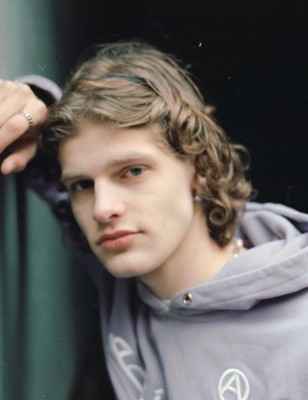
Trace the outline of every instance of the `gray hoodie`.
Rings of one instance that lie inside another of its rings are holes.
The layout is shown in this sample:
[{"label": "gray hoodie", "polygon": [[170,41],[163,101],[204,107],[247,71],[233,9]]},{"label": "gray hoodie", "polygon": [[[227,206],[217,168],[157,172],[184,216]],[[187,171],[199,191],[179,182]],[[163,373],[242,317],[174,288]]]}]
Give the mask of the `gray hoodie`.
[{"label": "gray hoodie", "polygon": [[118,399],[173,400],[189,399],[198,400],[306,400],[308,396],[308,242],[308,216],[281,205],[249,203],[242,217],[238,234],[250,249],[230,261],[214,276],[204,284],[179,292],[168,302],[159,299],[144,286],[133,279],[116,279],[107,274],[101,266],[96,266],[96,279],[100,289],[102,334],[108,368]]},{"label": "gray hoodie", "polygon": [[[108,368],[118,400],[307,400],[308,396],[308,289],[308,216],[281,205],[248,203],[237,234],[249,249],[227,263],[218,273],[205,283],[178,293],[168,302],[159,299],[140,283],[132,279],[117,279],[110,276],[92,255],[85,259],[90,272],[94,277],[100,293],[102,335]],[[66,193],[58,193],[41,179],[29,179],[29,184],[53,206],[66,199]],[[46,90],[56,99],[61,93],[54,83],[33,76],[21,79]]]}]

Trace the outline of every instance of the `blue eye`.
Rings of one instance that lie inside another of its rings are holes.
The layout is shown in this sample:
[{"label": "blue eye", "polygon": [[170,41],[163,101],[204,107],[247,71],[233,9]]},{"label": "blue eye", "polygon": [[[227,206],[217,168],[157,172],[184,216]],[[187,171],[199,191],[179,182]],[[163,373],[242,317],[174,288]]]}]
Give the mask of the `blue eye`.
[{"label": "blue eye", "polygon": [[140,167],[133,167],[129,169],[127,173],[132,176],[138,176],[142,174],[144,170],[144,168]]},{"label": "blue eye", "polygon": [[70,191],[73,192],[82,192],[93,187],[93,182],[89,180],[83,180],[76,182],[71,185],[70,187]]}]

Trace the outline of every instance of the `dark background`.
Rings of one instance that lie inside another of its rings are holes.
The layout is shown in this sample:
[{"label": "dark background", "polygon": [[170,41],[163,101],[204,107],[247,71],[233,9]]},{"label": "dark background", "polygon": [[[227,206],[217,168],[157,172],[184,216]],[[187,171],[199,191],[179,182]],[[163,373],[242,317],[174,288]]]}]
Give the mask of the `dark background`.
[{"label": "dark background", "polygon": [[[142,39],[174,54],[191,66],[191,70],[206,99],[216,107],[216,117],[233,141],[246,145],[252,154],[250,178],[258,192],[257,201],[279,202],[308,213],[307,164],[306,155],[308,147],[307,88],[307,38],[307,0],[280,1],[250,0],[189,0],[123,1],[115,0],[55,0],[54,5],[55,19],[57,23],[57,55],[62,67],[62,84],[77,61],[80,54],[91,45],[115,39]],[[76,381],[72,396],[72,400],[89,399],[107,399],[111,396],[102,366],[98,325],[93,308],[93,322],[87,327],[87,331],[80,344],[84,350],[84,362]]]},{"label": "dark background", "polygon": [[306,153],[308,148],[307,85],[308,9],[306,0],[283,1],[247,0],[181,0],[177,1],[171,0],[126,0],[78,0],[61,2],[57,0],[54,7],[58,22],[57,48],[63,71],[63,82],[83,51],[91,45],[114,39],[142,39],[174,54],[191,66],[191,70],[206,99],[216,107],[216,117],[233,141],[245,144],[251,152],[251,179],[258,192],[257,201],[279,202],[304,211],[308,212],[307,168]]}]

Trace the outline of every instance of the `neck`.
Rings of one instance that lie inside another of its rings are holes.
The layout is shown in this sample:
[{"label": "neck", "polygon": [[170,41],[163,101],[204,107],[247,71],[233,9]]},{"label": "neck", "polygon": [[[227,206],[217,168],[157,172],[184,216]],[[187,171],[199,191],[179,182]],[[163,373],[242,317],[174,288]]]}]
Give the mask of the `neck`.
[{"label": "neck", "polygon": [[178,292],[191,287],[202,284],[222,268],[225,263],[231,259],[234,255],[235,245],[233,240],[222,249],[209,235],[204,219],[197,214],[193,223],[193,229],[190,230],[179,247],[169,260],[153,272],[140,278],[160,299],[170,299]]}]

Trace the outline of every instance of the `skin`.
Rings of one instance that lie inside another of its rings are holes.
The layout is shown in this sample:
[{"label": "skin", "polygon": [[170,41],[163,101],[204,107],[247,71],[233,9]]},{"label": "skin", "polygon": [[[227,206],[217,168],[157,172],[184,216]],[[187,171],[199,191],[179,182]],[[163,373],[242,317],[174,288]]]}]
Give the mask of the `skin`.
[{"label": "skin", "polygon": [[[119,128],[105,124],[98,126],[84,125],[76,135],[62,141],[59,148],[59,159],[62,170],[62,181],[69,190],[73,212],[93,251],[112,275],[119,277],[137,277],[142,281],[160,298],[170,298],[179,291],[204,282],[224,265],[232,257],[233,243],[221,249],[209,236],[201,205],[193,200],[195,174],[195,170],[192,160],[180,160],[160,140],[160,128],[156,124],[141,128]],[[101,240],[107,234],[116,235]]]},{"label": "skin", "polygon": [[[37,145],[37,140],[40,128],[47,116],[47,108],[45,104],[37,98],[28,85],[18,83],[11,81],[0,80],[0,158],[1,162],[0,170],[2,174],[6,175],[15,172],[22,171],[35,154]],[[17,113],[22,110],[26,111],[32,116],[34,126],[29,130],[29,124],[26,118]]]}]

